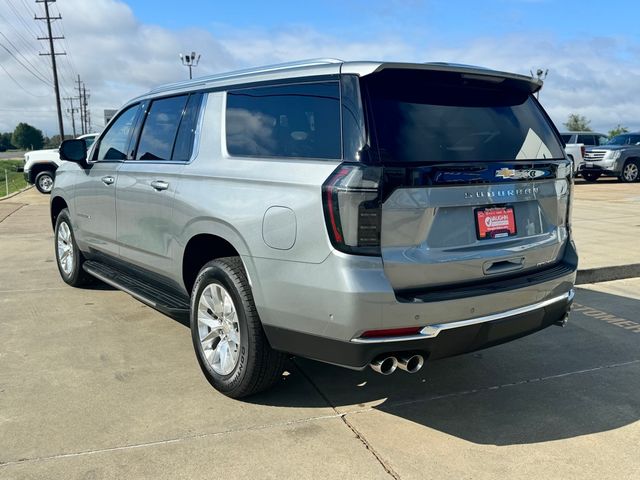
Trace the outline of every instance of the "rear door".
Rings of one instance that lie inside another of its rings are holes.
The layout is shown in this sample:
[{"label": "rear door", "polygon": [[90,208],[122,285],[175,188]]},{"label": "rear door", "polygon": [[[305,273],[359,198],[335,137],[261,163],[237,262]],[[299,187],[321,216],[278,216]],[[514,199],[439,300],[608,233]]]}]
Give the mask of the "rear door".
[{"label": "rear door", "polygon": [[121,259],[127,263],[146,269],[162,277],[170,277],[176,264],[172,254],[174,246],[175,230],[173,223],[174,196],[180,176],[185,164],[191,158],[197,121],[202,97],[201,92],[190,95],[182,95],[154,100],[145,105],[144,117],[134,158],[125,162],[120,169],[116,196],[117,224],[117,233]]},{"label": "rear door", "polygon": [[497,279],[550,266],[560,259],[567,236],[567,202],[570,186],[570,164],[566,159],[558,137],[529,90],[492,77],[486,81],[454,73],[413,71],[388,69],[368,76],[363,81],[368,101],[369,119],[383,172],[381,231],[381,249],[385,272],[396,291],[417,290]]}]

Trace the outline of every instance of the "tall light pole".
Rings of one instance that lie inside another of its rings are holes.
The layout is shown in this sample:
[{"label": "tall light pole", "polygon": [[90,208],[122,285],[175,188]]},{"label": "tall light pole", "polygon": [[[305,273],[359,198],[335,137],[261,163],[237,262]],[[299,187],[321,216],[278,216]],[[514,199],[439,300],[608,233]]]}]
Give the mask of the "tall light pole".
[{"label": "tall light pole", "polygon": [[[536,76],[539,81],[544,81],[546,78],[548,74],[549,70],[547,69],[544,70],[540,68],[539,67],[536,71],[535,78]],[[540,90],[539,89],[536,93],[536,98],[539,99]],[[534,75],[534,74],[532,70],[530,70],[531,76],[533,79]]]},{"label": "tall light pole", "polygon": [[199,53],[197,56],[195,50],[190,53],[184,54],[178,54],[181,60],[183,65],[189,67],[189,79],[192,79],[192,68],[197,66],[199,62],[201,56]]}]

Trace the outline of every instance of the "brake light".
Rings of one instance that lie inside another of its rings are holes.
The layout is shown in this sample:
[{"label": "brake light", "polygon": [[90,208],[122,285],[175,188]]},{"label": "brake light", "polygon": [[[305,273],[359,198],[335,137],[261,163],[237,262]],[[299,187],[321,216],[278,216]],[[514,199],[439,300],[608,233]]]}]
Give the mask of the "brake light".
[{"label": "brake light", "polygon": [[585,157],[586,149],[587,148],[583,145],[582,144],[580,148],[581,150],[581,154],[583,158]]},{"label": "brake light", "polygon": [[381,218],[380,189],[381,168],[359,165],[341,164],[324,183],[322,189],[323,206],[328,233],[333,246],[340,251],[347,253],[365,255],[380,255],[380,222]]}]

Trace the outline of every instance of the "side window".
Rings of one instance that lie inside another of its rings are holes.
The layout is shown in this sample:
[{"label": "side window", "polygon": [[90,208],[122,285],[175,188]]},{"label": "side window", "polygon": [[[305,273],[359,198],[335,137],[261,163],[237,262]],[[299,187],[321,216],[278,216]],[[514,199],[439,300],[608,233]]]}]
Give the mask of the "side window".
[{"label": "side window", "polygon": [[597,145],[599,146],[604,145],[609,142],[609,138],[605,136],[597,136]]},{"label": "side window", "polygon": [[570,134],[562,134],[561,137],[565,143],[572,143],[571,140],[572,135]]},{"label": "side window", "polygon": [[136,160],[171,160],[174,143],[178,129],[187,100],[187,95],[182,95],[153,101],[150,106],[142,131],[136,155]]},{"label": "side window", "polygon": [[226,139],[228,152],[232,155],[244,156],[293,157],[328,159],[341,159],[340,96],[339,83],[335,81],[252,88],[227,92],[226,127]]},{"label": "side window", "polygon": [[114,122],[102,138],[96,154],[93,160],[125,160],[127,157],[127,152],[131,131],[138,113],[139,105],[134,105],[123,112]]},{"label": "side window", "polygon": [[580,135],[579,134],[577,143],[583,143],[583,144],[588,146],[593,145],[595,145],[594,136],[592,135]]},{"label": "side window", "polygon": [[190,95],[177,134],[172,156],[172,160],[183,161],[189,160],[192,154],[198,118],[203,96],[202,92]]},{"label": "side window", "polygon": [[637,135],[633,135],[629,137],[629,141],[628,143],[632,145],[636,145],[640,144],[640,136]]}]

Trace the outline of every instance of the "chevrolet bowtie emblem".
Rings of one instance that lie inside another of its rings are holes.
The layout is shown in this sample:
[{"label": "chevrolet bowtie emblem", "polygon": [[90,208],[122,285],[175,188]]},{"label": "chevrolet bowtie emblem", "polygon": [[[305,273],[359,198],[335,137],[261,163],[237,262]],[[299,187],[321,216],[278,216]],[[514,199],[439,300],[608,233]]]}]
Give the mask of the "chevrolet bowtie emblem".
[{"label": "chevrolet bowtie emblem", "polygon": [[504,179],[511,178],[515,177],[516,173],[515,169],[503,168],[498,170],[497,170],[495,174],[496,177],[500,177]]},{"label": "chevrolet bowtie emblem", "polygon": [[543,170],[525,169],[527,170],[518,170],[507,168],[501,168],[495,172],[495,176],[505,179],[532,179],[540,177],[545,176],[546,172]]}]

